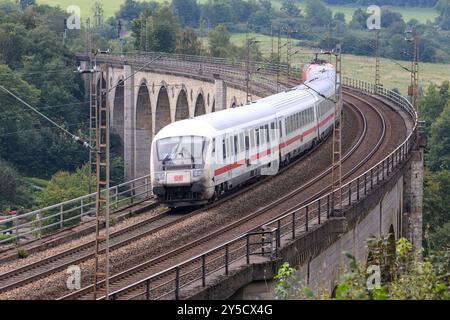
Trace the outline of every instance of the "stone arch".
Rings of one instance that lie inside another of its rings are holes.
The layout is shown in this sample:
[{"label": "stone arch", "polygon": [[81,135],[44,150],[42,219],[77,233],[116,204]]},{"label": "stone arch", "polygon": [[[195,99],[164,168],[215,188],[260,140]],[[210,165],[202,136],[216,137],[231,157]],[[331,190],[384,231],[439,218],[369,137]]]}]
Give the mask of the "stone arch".
[{"label": "stone arch", "polygon": [[139,87],[136,106],[136,123],[135,127],[136,149],[136,177],[138,178],[150,174],[150,159],[152,136],[152,115],[150,97],[150,93],[145,82],[143,82]]},{"label": "stone arch", "polygon": [[216,110],[215,100],[213,100],[211,111],[212,113],[217,111]]},{"label": "stone arch", "polygon": [[156,105],[155,118],[155,134],[157,134],[160,130],[166,126],[171,123],[170,106],[169,94],[166,86],[162,86],[159,91]]},{"label": "stone arch", "polygon": [[115,89],[114,102],[113,106],[112,131],[113,135],[117,135],[118,137],[116,146],[113,145],[113,152],[117,152],[119,154],[123,157],[124,155],[124,84],[123,80],[119,80]]},{"label": "stone arch", "polygon": [[177,99],[176,108],[175,121],[179,121],[181,120],[188,119],[189,117],[189,106],[187,94],[185,89],[182,89],[179,94]]},{"label": "stone arch", "polygon": [[202,93],[198,93],[200,94],[197,97],[197,98],[194,111],[194,115],[197,116],[203,115],[206,114],[206,110],[205,101]]},{"label": "stone arch", "polygon": [[236,108],[238,106],[236,97],[233,97],[231,103],[230,108]]}]

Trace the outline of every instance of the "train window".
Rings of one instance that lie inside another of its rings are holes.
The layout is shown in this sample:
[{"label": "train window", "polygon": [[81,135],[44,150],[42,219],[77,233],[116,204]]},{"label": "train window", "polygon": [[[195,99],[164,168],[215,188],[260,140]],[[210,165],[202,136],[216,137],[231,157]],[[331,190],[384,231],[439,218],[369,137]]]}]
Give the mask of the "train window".
[{"label": "train window", "polygon": [[244,133],[240,133],[239,137],[240,143],[240,152],[243,152],[245,150],[245,146]]},{"label": "train window", "polygon": [[266,135],[266,142],[269,142],[270,140],[270,136],[269,125],[267,125],[269,124],[265,125]]},{"label": "train window", "polygon": [[215,157],[216,145],[216,140],[214,137],[212,140],[212,157]]},{"label": "train window", "polygon": [[236,156],[239,152],[238,136],[234,136],[234,154],[236,154]]},{"label": "train window", "polygon": [[245,150],[248,151],[249,151],[249,146],[250,148],[249,143],[249,138],[247,134],[245,137]]},{"label": "train window", "polygon": [[255,129],[256,139],[256,146],[260,146],[260,142],[259,129]]},{"label": "train window", "polygon": [[223,151],[222,149],[223,153],[223,158],[225,161],[226,157],[226,143],[224,138],[222,141],[222,145]]},{"label": "train window", "polygon": [[279,121],[279,133],[281,139],[283,136],[282,123],[283,122]]},{"label": "train window", "polygon": [[260,128],[259,134],[260,132],[260,143],[263,144],[265,143],[265,141],[264,128],[262,125]]},{"label": "train window", "polygon": [[254,148],[255,146],[255,141],[254,132],[253,128],[250,132],[250,139],[251,147]]},{"label": "train window", "polygon": [[233,139],[231,136],[228,141],[229,150],[228,148],[229,154],[228,152],[230,158],[231,157],[234,155],[233,150]]},{"label": "train window", "polygon": [[276,132],[275,123],[272,122],[271,124],[271,128],[270,133],[271,131],[271,136],[272,140],[275,140],[275,136]]}]

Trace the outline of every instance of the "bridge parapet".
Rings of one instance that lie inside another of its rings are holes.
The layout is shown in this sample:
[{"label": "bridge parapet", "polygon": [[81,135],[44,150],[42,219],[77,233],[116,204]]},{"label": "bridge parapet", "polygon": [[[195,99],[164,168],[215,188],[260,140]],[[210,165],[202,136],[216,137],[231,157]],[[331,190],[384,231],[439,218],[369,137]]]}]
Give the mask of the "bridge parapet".
[{"label": "bridge parapet", "polygon": [[[285,81],[276,81],[277,77],[290,74],[289,83],[297,83],[300,81],[302,72],[299,68],[292,67],[288,68],[287,64],[268,63],[253,61],[246,62],[242,60],[222,58],[163,53],[149,52],[134,52],[119,56],[106,55],[102,54],[97,55],[97,63],[106,63],[118,66],[130,65],[137,69],[144,67],[150,61],[156,59],[152,64],[144,68],[152,70],[162,68],[163,72],[171,71],[186,76],[197,76],[212,80],[218,75],[229,84],[245,90],[245,82],[247,75],[247,67],[250,74],[251,82],[250,89],[253,94],[261,97],[286,89]],[[89,54],[78,54],[77,57],[80,61],[89,61]]]}]

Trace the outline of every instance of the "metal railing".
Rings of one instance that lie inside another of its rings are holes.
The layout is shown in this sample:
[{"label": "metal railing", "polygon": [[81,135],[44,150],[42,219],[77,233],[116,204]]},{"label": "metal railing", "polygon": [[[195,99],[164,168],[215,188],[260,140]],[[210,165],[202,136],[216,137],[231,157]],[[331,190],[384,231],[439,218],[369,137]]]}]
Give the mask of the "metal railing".
[{"label": "metal railing", "polygon": [[[149,52],[134,52],[120,56],[99,54],[96,59],[101,63],[132,64],[136,67],[141,67],[150,61],[160,56],[159,60],[155,60],[149,68],[153,69],[164,68],[164,70],[183,72],[191,76],[193,75],[206,76],[212,79],[217,75],[220,75],[221,79],[228,83],[243,87],[247,76],[247,65],[245,61],[232,59],[186,55]],[[249,66],[251,85],[251,91],[263,96],[275,93],[279,86],[281,90],[285,89],[285,84],[276,82],[277,74],[282,78],[288,73],[288,67],[286,64],[267,63],[254,61],[250,61]],[[292,67],[289,70],[290,76],[289,81],[300,80],[302,73],[301,69]],[[79,54],[77,58],[88,59],[87,54]]]},{"label": "metal railing", "polygon": [[[332,198],[335,194],[331,192],[298,209],[288,213],[263,226],[260,231],[246,234],[168,269],[146,278],[125,288],[111,293],[112,299],[117,299],[123,296],[133,299],[165,299],[172,298],[179,299],[181,289],[194,285],[206,287],[207,278],[213,275],[228,275],[231,264],[240,262],[246,264],[250,264],[252,256],[256,255],[271,258],[277,257],[283,240],[295,239],[304,235],[315,226],[323,224],[333,216]],[[407,139],[384,159],[361,175],[342,186],[343,206],[350,206],[365,197],[382,183],[390,178],[396,169],[407,161],[415,143],[418,120],[417,114],[410,102],[402,96],[394,92],[381,88],[377,88],[369,83],[344,77],[344,86],[372,94],[376,94],[388,100],[399,107],[409,115],[414,124],[413,130],[408,135]]]},{"label": "metal railing", "polygon": [[[10,234],[10,237],[0,241],[0,245],[15,243],[20,243],[21,240],[25,239],[29,241],[42,238],[44,236],[58,232],[83,222],[83,218],[95,216],[96,193],[94,193],[27,213],[8,218],[0,221],[0,225],[13,225],[0,231],[3,234]],[[147,200],[151,195],[150,176],[148,175],[110,188],[110,208],[112,212],[117,211],[134,204]]]}]

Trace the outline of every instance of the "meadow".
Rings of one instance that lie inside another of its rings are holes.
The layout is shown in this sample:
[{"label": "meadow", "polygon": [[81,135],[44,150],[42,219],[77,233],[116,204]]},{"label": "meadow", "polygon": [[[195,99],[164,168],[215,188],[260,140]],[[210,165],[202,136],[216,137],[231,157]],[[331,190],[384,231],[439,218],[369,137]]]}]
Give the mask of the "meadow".
[{"label": "meadow", "polygon": [[[71,5],[78,5],[81,9],[82,18],[84,19],[92,15],[92,6],[95,1],[102,3],[105,11],[105,17],[113,16],[119,9],[124,0],[36,0],[40,4],[47,4],[55,6],[59,6],[64,9]],[[434,20],[438,15],[436,10],[432,8],[414,8],[390,7],[393,11],[401,13],[404,19],[407,21],[414,18],[424,23],[428,20]],[[358,6],[328,5],[328,6],[334,13],[339,12],[344,13],[347,21],[350,21],[354,11],[358,9]],[[281,5],[281,0],[272,0],[273,4],[275,8],[279,8]],[[299,0],[299,6],[303,11],[305,6],[305,1]],[[200,4],[205,2],[208,0],[199,0]],[[167,0],[154,0],[162,3]]]},{"label": "meadow", "polygon": [[[373,81],[374,77],[374,69],[375,65],[374,58],[362,56],[348,55],[344,55],[343,60],[344,71],[345,75],[352,77],[357,77],[362,80]],[[381,68],[382,81],[387,88],[397,88],[404,93],[410,81],[410,74],[388,59],[382,59]],[[422,86],[427,86],[430,82],[439,83],[445,80],[450,80],[450,64],[445,64],[423,63],[421,67],[420,81]],[[402,8],[392,7],[393,10],[401,13],[406,20],[415,18],[423,22],[435,19],[437,12],[431,8]],[[83,20],[92,14],[93,0],[37,0],[38,3],[45,3],[51,5],[59,6],[63,9],[75,4],[80,6]],[[259,41],[259,45],[264,55],[268,56],[272,49],[272,44],[271,37],[257,34],[248,35]],[[124,0],[94,0],[103,3],[106,17],[112,16],[120,7]],[[301,65],[309,61],[313,58],[312,49],[306,48],[300,48],[300,52],[292,58],[297,65]],[[353,6],[327,6],[334,12],[341,12],[346,15],[346,19],[350,19],[357,7]],[[232,42],[237,45],[244,46],[246,39],[246,34],[232,34]],[[275,7],[279,7],[282,2],[278,0],[273,1]],[[298,5],[304,10],[305,1],[301,0]],[[409,67],[408,61],[401,61],[400,64]],[[275,38],[274,45],[275,52],[277,46]],[[282,38],[282,43],[286,42],[286,38]],[[163,3],[166,0],[156,0]],[[207,0],[201,0],[198,2],[204,2]]]},{"label": "meadow", "polygon": [[[397,88],[404,94],[407,92],[407,88],[410,83],[410,74],[398,65],[399,64],[410,69],[410,62],[406,61],[399,61],[381,58],[381,80],[384,86],[389,89]],[[371,82],[374,82],[375,74],[375,58],[373,57],[343,54],[343,72],[345,76],[352,77]],[[420,85],[425,88],[431,83],[441,84],[444,81],[450,81],[450,64],[434,63],[420,63]],[[319,51],[312,49],[299,46],[294,41],[295,47],[292,52],[299,51],[291,59],[294,64],[301,67],[305,63],[310,62],[314,57],[314,52]],[[249,34],[248,36],[258,41],[262,55],[269,58],[272,48],[272,40],[270,36],[255,34]],[[247,36],[246,34],[232,34],[231,41],[236,45],[241,46],[245,44]],[[286,52],[286,47],[282,48],[282,60],[285,60]],[[277,52],[277,40],[275,37],[274,42],[274,52]],[[282,45],[286,43],[287,39],[282,37],[281,41]]]}]

